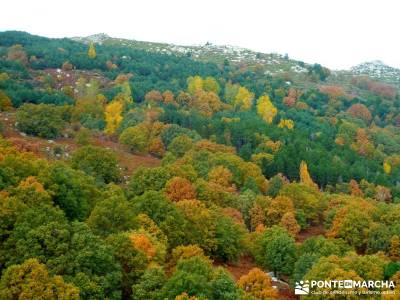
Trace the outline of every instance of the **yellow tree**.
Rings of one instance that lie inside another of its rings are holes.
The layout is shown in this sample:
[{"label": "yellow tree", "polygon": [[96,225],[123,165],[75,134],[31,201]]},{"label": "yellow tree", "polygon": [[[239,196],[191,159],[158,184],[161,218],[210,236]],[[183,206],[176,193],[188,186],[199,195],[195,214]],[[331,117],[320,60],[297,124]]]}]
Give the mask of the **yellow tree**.
[{"label": "yellow tree", "polygon": [[30,259],[19,265],[13,265],[3,271],[3,275],[0,281],[0,299],[41,299],[45,300],[60,299],[65,299],[76,300],[80,299],[79,294],[79,289],[73,285],[65,282],[61,276],[54,276],[49,273],[45,265],[40,263],[36,258]]},{"label": "yellow tree", "polygon": [[92,41],[89,45],[88,53],[88,57],[92,59],[96,58],[97,54],[96,53],[95,47],[93,42]]},{"label": "yellow tree", "polygon": [[391,164],[388,162],[384,162],[383,165],[383,169],[386,174],[390,174],[391,172],[391,168],[392,170]]},{"label": "yellow tree", "polygon": [[300,182],[311,187],[313,187],[318,188],[318,187],[313,181],[308,171],[308,168],[306,162],[302,161],[301,160],[300,167]]},{"label": "yellow tree", "polygon": [[119,126],[123,118],[122,115],[123,108],[123,104],[121,101],[115,100],[106,105],[105,110],[105,117],[106,125],[105,132],[109,134],[113,134]]},{"label": "yellow tree", "polygon": [[255,95],[246,88],[244,87],[239,87],[236,95],[234,101],[234,105],[241,110],[249,110],[252,106],[254,98]]},{"label": "yellow tree", "polygon": [[285,127],[289,129],[290,130],[292,130],[294,127],[294,121],[290,119],[281,119],[278,125],[279,128],[283,128]]},{"label": "yellow tree", "polygon": [[252,296],[257,299],[264,300],[273,299],[277,298],[278,294],[277,290],[273,288],[271,278],[268,274],[257,268],[253,268],[247,275],[244,275],[238,280],[237,285],[242,289],[250,296]]},{"label": "yellow tree", "polygon": [[257,111],[258,113],[264,120],[266,123],[271,124],[278,111],[276,107],[273,104],[270,99],[267,95],[264,95],[259,98],[257,102]]},{"label": "yellow tree", "polygon": [[187,80],[188,88],[188,92],[193,95],[197,92],[203,90],[203,80],[200,76],[196,75],[197,76],[190,76]]}]

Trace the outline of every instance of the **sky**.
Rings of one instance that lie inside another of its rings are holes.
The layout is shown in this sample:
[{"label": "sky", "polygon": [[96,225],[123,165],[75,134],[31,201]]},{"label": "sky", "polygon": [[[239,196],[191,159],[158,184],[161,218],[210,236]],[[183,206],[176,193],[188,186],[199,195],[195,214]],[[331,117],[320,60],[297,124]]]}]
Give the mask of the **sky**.
[{"label": "sky", "polygon": [[146,41],[172,43],[182,45],[202,44],[209,42],[214,44],[238,46],[261,52],[287,54],[292,58],[311,63],[318,63],[333,69],[345,69],[366,61],[380,60],[389,65],[400,68],[400,16],[400,1],[396,0],[209,0],[112,0],[12,0],[1,3],[0,31],[11,30],[20,30],[39,35],[50,37],[62,37],[85,36],[97,33],[105,33],[113,37],[125,38]]}]

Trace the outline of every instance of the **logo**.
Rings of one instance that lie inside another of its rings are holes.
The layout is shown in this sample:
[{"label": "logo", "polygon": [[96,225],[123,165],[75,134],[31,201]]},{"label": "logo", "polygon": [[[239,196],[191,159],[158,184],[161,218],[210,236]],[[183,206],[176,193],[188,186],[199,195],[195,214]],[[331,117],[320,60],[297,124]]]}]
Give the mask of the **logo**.
[{"label": "logo", "polygon": [[305,281],[300,281],[295,283],[295,294],[298,295],[305,295],[309,294],[309,281],[307,280]]},{"label": "logo", "polygon": [[395,282],[391,281],[376,281],[372,280],[364,281],[356,281],[348,279],[349,280],[304,280],[295,282],[295,295],[310,295],[308,294],[317,295],[362,295],[395,294],[394,288],[396,287]]}]

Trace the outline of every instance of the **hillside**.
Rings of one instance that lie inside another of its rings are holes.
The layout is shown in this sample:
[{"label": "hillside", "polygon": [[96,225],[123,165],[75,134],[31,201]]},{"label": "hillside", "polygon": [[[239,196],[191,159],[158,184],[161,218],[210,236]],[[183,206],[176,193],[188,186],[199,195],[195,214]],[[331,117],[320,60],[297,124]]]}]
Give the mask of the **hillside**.
[{"label": "hillside", "polygon": [[[40,299],[231,300],[299,299],[294,293],[296,282],[317,279],[388,280],[398,285],[389,290],[377,289],[396,298],[400,290],[400,96],[395,80],[398,71],[376,62],[362,65],[347,71],[334,71],[317,64],[304,64],[276,54],[263,54],[228,46],[181,46],[116,39],[100,34],[84,38],[53,39],[16,31],[0,31],[0,299]],[[332,290],[319,287],[313,290],[321,294]],[[369,287],[361,290],[380,297]]]},{"label": "hillside", "polygon": [[282,74],[288,72],[295,74],[300,74],[308,71],[305,63],[289,59],[283,55],[277,54],[269,54],[257,52],[247,49],[234,46],[224,45],[216,45],[209,43],[203,45],[183,46],[171,44],[139,41],[126,39],[114,38],[102,33],[93,35],[86,37],[74,37],[72,40],[88,43],[93,42],[105,45],[119,45],[152,52],[170,55],[176,55],[189,57],[201,61],[222,64],[226,61],[238,65],[245,65],[253,67],[261,67],[266,74]]},{"label": "hillside", "polygon": [[[308,72],[308,68],[311,65],[301,61],[292,60],[284,55],[275,53],[269,54],[252,51],[253,50],[227,45],[216,45],[209,43],[202,45],[185,46],[163,43],[158,43],[116,38],[111,37],[104,33],[100,33],[85,37],[75,37],[71,40],[82,42],[87,44],[91,42],[107,45],[118,45],[131,47],[137,49],[170,55],[178,55],[190,57],[196,60],[221,64],[228,61],[239,66],[244,65],[261,69],[265,74],[274,75],[283,75],[290,76],[301,85],[307,79],[302,75]],[[400,70],[389,66],[378,60],[367,62],[355,66],[347,70],[330,70],[336,76],[344,76],[348,78],[353,76],[362,75],[393,85],[400,89]]]}]

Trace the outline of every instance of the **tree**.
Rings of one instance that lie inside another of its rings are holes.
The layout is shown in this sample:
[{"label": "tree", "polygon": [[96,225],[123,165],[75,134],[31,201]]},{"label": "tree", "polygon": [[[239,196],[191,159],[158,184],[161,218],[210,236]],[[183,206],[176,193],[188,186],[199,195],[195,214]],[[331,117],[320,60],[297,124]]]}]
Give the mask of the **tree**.
[{"label": "tree", "polygon": [[248,274],[244,275],[238,280],[237,285],[248,294],[258,299],[263,300],[267,300],[276,299],[278,295],[278,291],[273,288],[271,278],[270,276],[258,268],[252,268]]},{"label": "tree", "polygon": [[274,226],[269,228],[264,232],[260,241],[259,248],[256,254],[257,261],[264,267],[272,270],[276,274],[284,274],[289,275],[292,273],[293,267],[295,261],[296,253],[296,248],[294,239],[288,234],[286,230],[279,226]]},{"label": "tree", "polygon": [[28,177],[19,183],[18,187],[13,189],[11,195],[13,196],[29,207],[36,207],[42,205],[52,205],[53,203],[51,199],[51,195],[45,190],[42,184],[38,181],[36,177],[32,176],[28,176]]},{"label": "tree", "polygon": [[327,233],[327,237],[337,237],[342,238],[350,244],[358,249],[364,249],[367,241],[368,235],[367,229],[371,227],[373,223],[372,216],[375,209],[371,204],[364,200],[362,200],[350,204],[339,209],[338,210],[335,215],[330,229]]},{"label": "tree", "polygon": [[58,106],[51,104],[41,104],[37,105],[33,104],[23,104],[18,110],[16,114],[17,126],[19,130],[28,134],[36,135],[43,138],[55,138],[59,137],[66,124],[65,116],[65,112],[66,108]]},{"label": "tree", "polygon": [[191,76],[187,79],[188,91],[191,95],[194,95],[196,92],[204,90],[203,89],[203,80],[200,76],[196,75],[197,76]]},{"label": "tree", "polygon": [[[374,280],[383,280],[384,268],[387,264],[387,260],[379,256],[371,255],[359,256],[353,252],[343,257],[340,257],[333,255],[326,257],[322,257],[317,261],[306,275],[304,279],[307,280],[343,280],[348,279],[356,281],[367,281],[370,277]],[[353,295],[344,295],[343,299],[354,299]],[[358,291],[360,290],[365,291],[368,289],[361,287],[352,287]],[[316,297],[316,299],[326,299],[325,295],[319,294],[322,297]],[[318,291],[324,290],[324,288],[317,288]]]},{"label": "tree", "polygon": [[80,297],[85,298],[118,297],[120,291],[121,269],[114,259],[111,250],[104,241],[94,235],[85,224],[78,222],[69,223],[55,208],[41,208],[35,209],[29,209],[20,216],[11,235],[4,246],[8,257],[6,265],[20,263],[29,258],[36,258],[42,263],[46,264],[51,274],[62,275],[66,281],[74,284],[80,291]]},{"label": "tree", "polygon": [[232,300],[239,299],[240,295],[241,295],[240,290],[236,287],[235,282],[230,273],[222,267],[219,267],[213,271],[211,278],[211,299],[222,300]]},{"label": "tree", "polygon": [[28,63],[28,57],[22,45],[20,44],[15,44],[8,48],[7,55],[7,59],[20,62],[23,65],[27,65]]},{"label": "tree", "polygon": [[[314,280],[318,279],[325,280],[346,280],[361,281],[364,279],[358,275],[355,271],[341,265],[342,260],[338,257],[333,255],[334,256],[324,257],[320,258],[312,267],[309,272],[305,275],[304,280]],[[326,295],[322,294],[317,295],[313,298],[318,299],[327,299]],[[354,299],[353,295],[343,295],[342,299]],[[321,288],[317,288],[318,292],[328,291],[328,289]],[[359,290],[367,290],[361,287],[362,288],[353,288]],[[330,299],[334,299],[337,297],[333,297]]]},{"label": "tree", "polygon": [[396,260],[400,259],[400,239],[398,235],[394,235],[391,239],[390,241],[390,245],[389,254],[391,258]]},{"label": "tree", "polygon": [[171,255],[171,257],[169,261],[169,265],[174,268],[180,260],[183,259],[183,260],[188,259],[192,257],[198,256],[205,260],[209,260],[209,259],[204,253],[203,249],[196,245],[189,245],[185,246],[181,245],[172,250]]},{"label": "tree", "polygon": [[210,76],[207,76],[203,81],[203,87],[205,91],[212,92],[218,95],[220,91],[220,87],[217,81],[214,77]]},{"label": "tree", "polygon": [[283,196],[278,196],[271,200],[270,200],[266,208],[266,225],[270,226],[279,224],[286,213],[290,213],[294,214],[295,210],[294,207],[293,202],[289,197]]},{"label": "tree", "polygon": [[308,186],[318,188],[318,187],[313,181],[308,171],[307,163],[301,160],[299,173],[300,181],[300,182]]},{"label": "tree", "polygon": [[185,200],[191,200],[196,199],[196,191],[195,187],[191,184],[191,182],[184,178],[178,177],[174,177],[171,179],[167,181],[165,188],[165,193],[168,199],[175,202]]},{"label": "tree", "polygon": [[176,106],[177,106],[177,104],[174,98],[175,96],[173,92],[169,90],[167,90],[162,93],[164,103],[168,104],[172,104]]},{"label": "tree", "polygon": [[169,151],[177,157],[181,157],[187,152],[191,149],[193,148],[193,140],[189,137],[186,135],[181,135],[176,137],[175,137],[168,146],[168,151]]},{"label": "tree", "polygon": [[160,91],[156,90],[150,90],[145,96],[145,100],[149,102],[153,102],[157,103],[158,102],[162,102],[163,100],[163,96]]},{"label": "tree", "polygon": [[290,119],[281,119],[278,125],[279,128],[284,128],[286,127],[287,129],[292,130],[294,127],[294,121]]},{"label": "tree", "polygon": [[273,105],[269,97],[270,96],[265,95],[260,97],[257,101],[257,112],[263,119],[263,120],[269,124],[271,124],[276,115],[278,111],[276,107]]},{"label": "tree", "polygon": [[244,247],[244,234],[245,232],[244,227],[236,223],[235,223],[233,219],[229,217],[222,216],[217,218],[215,234],[216,244],[216,248],[214,252],[213,251],[213,256],[223,261],[228,262],[236,262],[241,254]]},{"label": "tree", "polygon": [[291,183],[289,184],[285,184],[281,189],[279,193],[280,196],[285,196],[291,199],[296,210],[296,215],[299,215],[299,213],[303,213],[308,223],[315,222],[315,223],[319,222],[321,214],[325,206],[325,200],[320,192],[314,187],[300,183]]},{"label": "tree", "polygon": [[97,203],[95,207],[92,211],[86,222],[93,232],[98,235],[103,237],[123,231],[133,229],[137,226],[136,215],[131,205],[125,198],[118,195],[114,195]]},{"label": "tree", "polygon": [[390,163],[385,161],[383,164],[383,169],[385,173],[389,175],[391,172],[392,168]]},{"label": "tree", "polygon": [[389,188],[379,185],[376,187],[375,198],[377,200],[383,202],[390,202],[390,201],[392,198],[391,192]]},{"label": "tree", "polygon": [[375,253],[381,251],[385,253],[388,253],[390,247],[391,233],[389,229],[386,225],[382,224],[375,224],[369,229],[367,243],[367,248],[366,252],[369,253]]},{"label": "tree", "polygon": [[12,108],[12,104],[11,100],[8,96],[4,91],[0,90],[0,111],[7,111],[11,109]]},{"label": "tree", "polygon": [[214,168],[208,173],[208,177],[209,181],[217,184],[223,187],[227,187],[227,188],[232,186],[232,179],[233,175],[228,168],[227,168],[223,166],[218,166]]},{"label": "tree", "polygon": [[[188,222],[185,218],[183,213],[172,203],[168,200],[166,198],[162,192],[150,191],[146,191],[143,195],[133,198],[132,201],[134,209],[137,214],[145,214],[152,219],[163,232],[164,232],[168,239],[168,247],[173,248],[179,245],[191,243],[193,241],[187,238],[190,231],[188,227]],[[201,238],[198,235],[197,238]]]},{"label": "tree", "polygon": [[362,119],[363,120],[367,123],[369,123],[371,121],[372,117],[371,113],[368,109],[364,104],[356,103],[358,104],[353,104],[347,111],[348,114],[356,118]]},{"label": "tree", "polygon": [[111,251],[114,258],[119,264],[122,270],[122,281],[121,279],[122,291],[123,297],[127,299],[131,295],[132,291],[132,285],[142,276],[149,264],[149,260],[146,254],[141,250],[136,248],[130,237],[130,232],[121,232],[116,234],[110,235],[106,240],[107,245],[111,248]]},{"label": "tree", "polygon": [[81,171],[75,170],[61,163],[56,163],[41,171],[38,177],[46,189],[52,194],[52,198],[55,204],[59,206],[65,213],[68,218],[72,220],[76,219],[83,220],[87,217],[100,195],[93,179]]},{"label": "tree", "polygon": [[73,168],[81,170],[97,179],[98,181],[106,183],[114,182],[118,182],[120,180],[121,174],[116,154],[110,150],[99,147],[89,145],[80,148],[74,152],[71,158],[71,164]]},{"label": "tree", "polygon": [[62,65],[61,69],[64,71],[71,71],[73,69],[73,65],[68,61],[65,61]]},{"label": "tree", "polygon": [[239,85],[237,84],[232,84],[231,81],[230,81],[225,84],[224,93],[224,100],[230,104],[234,104],[235,102],[235,98],[237,94],[239,89]]},{"label": "tree", "polygon": [[149,133],[147,128],[143,125],[140,124],[133,127],[128,128],[123,131],[119,138],[119,142],[124,145],[128,147],[130,151],[135,152],[142,153],[146,153],[148,149],[148,137]]},{"label": "tree", "polygon": [[123,119],[122,115],[123,107],[123,103],[120,101],[115,100],[106,105],[105,110],[105,117],[106,125],[105,132],[109,134],[113,134],[116,131]]},{"label": "tree", "polygon": [[166,280],[166,276],[164,270],[160,267],[155,266],[147,269],[145,271],[138,281],[132,287],[132,293],[131,300],[156,300],[161,299],[162,288]]},{"label": "tree", "polygon": [[5,270],[0,281],[0,299],[36,299],[51,300],[56,299],[67,300],[80,299],[79,294],[79,289],[73,285],[65,282],[61,276],[51,276],[48,271],[45,265],[40,263],[37,259],[32,258],[27,260],[22,265],[15,265],[11,266]]},{"label": "tree", "polygon": [[194,296],[200,298],[210,299],[211,295],[211,289],[212,267],[209,261],[203,259],[200,257],[196,256],[191,258],[179,261],[174,273],[167,281],[163,289],[163,298],[172,299],[185,292],[190,296]]},{"label": "tree", "polygon": [[95,59],[97,54],[96,53],[95,46],[93,42],[92,41],[89,45],[88,52],[88,57],[91,59]]},{"label": "tree", "polygon": [[160,167],[150,168],[138,167],[132,175],[128,185],[127,191],[128,197],[140,195],[147,191],[153,190],[154,191],[159,191],[164,188],[164,187],[167,182],[171,177],[170,172],[164,167]]},{"label": "tree", "polygon": [[200,113],[205,116],[210,117],[214,114],[213,113],[218,111],[222,109],[223,105],[218,96],[218,95],[213,92],[206,92],[202,90],[198,91],[197,91],[193,98],[192,105],[194,107],[199,110]]},{"label": "tree", "polygon": [[280,225],[287,230],[287,231],[291,236],[296,237],[297,235],[300,231],[300,227],[296,220],[295,215],[293,212],[288,212],[284,214],[280,222]]},{"label": "tree", "polygon": [[197,200],[180,200],[176,205],[180,211],[181,211],[188,222],[188,227],[185,231],[185,239],[186,243],[191,244],[197,244],[207,252],[205,253],[210,253],[217,248],[215,236],[216,226],[216,220],[211,210],[210,210],[201,202]]},{"label": "tree", "polygon": [[252,107],[255,94],[251,92],[246,88],[244,87],[239,87],[236,95],[234,98],[234,106],[240,109],[241,110],[248,110]]},{"label": "tree", "polygon": [[185,128],[175,124],[171,124],[173,125],[168,126],[162,131],[161,136],[163,144],[167,146],[168,147],[169,145],[175,137],[182,135],[186,135],[190,138],[195,141],[199,141],[201,139],[200,138],[199,134],[195,131]]},{"label": "tree", "polygon": [[72,119],[80,122],[84,126],[91,129],[103,130],[105,125],[104,114],[104,106],[106,102],[105,96],[99,93],[99,83],[95,79],[91,79],[88,83],[82,76],[78,81],[77,86],[78,91],[77,94],[77,99],[74,106],[72,113]]},{"label": "tree", "polygon": [[364,194],[360,188],[357,182],[353,178],[349,183],[350,190],[350,194],[353,196],[358,197],[363,197],[364,195]]}]

